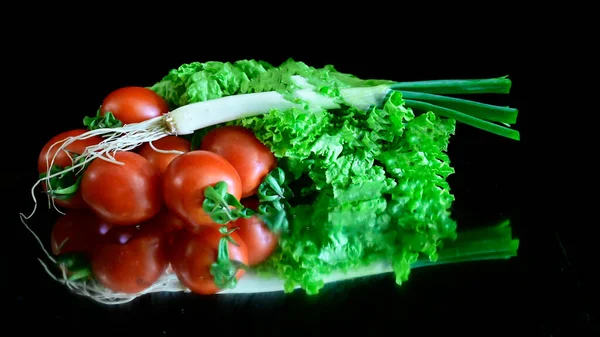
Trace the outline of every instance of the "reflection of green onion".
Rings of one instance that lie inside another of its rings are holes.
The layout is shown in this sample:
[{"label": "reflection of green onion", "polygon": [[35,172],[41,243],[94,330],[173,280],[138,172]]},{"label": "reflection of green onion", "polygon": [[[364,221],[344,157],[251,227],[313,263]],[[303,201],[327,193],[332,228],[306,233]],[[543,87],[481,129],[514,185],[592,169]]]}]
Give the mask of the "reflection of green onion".
[{"label": "reflection of green onion", "polygon": [[444,247],[439,250],[438,261],[416,261],[414,268],[420,265],[431,265],[462,262],[495,259],[507,259],[516,256],[519,245],[519,239],[512,239],[512,231],[510,226],[510,222],[506,220],[495,226],[472,230],[458,233],[458,237],[455,241],[447,242]]},{"label": "reflection of green onion", "polygon": [[516,256],[520,241],[512,237],[512,231],[509,220],[505,220],[496,225],[457,233],[459,237],[454,241],[443,242],[446,244],[438,250],[438,258],[435,262],[428,259],[420,259],[411,265],[411,268],[423,267],[444,264],[488,260],[497,260],[508,259]]},{"label": "reflection of green onion", "polygon": [[[411,269],[432,266],[455,263],[494,260],[505,260],[517,256],[517,251],[519,247],[519,239],[514,239],[512,233],[509,220],[505,220],[496,225],[460,232],[456,240],[445,242],[445,246],[438,250],[438,258],[435,262],[423,257],[411,264]],[[252,273],[242,278],[235,289],[228,289],[224,293],[252,293],[284,290],[283,281],[267,271],[263,271],[257,274]],[[384,261],[376,261],[367,266],[345,272],[335,271],[328,275],[324,276],[324,283],[328,283],[375,275],[393,273],[391,263]],[[299,284],[294,288],[300,288]]]}]

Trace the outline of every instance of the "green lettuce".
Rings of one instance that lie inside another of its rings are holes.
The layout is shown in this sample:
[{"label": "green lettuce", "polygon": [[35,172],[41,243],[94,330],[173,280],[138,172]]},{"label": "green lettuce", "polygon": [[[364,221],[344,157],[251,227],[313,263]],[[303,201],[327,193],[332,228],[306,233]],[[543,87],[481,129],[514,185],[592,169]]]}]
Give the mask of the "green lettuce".
[{"label": "green lettuce", "polygon": [[[390,259],[398,285],[408,279],[412,263],[423,257],[435,262],[443,242],[457,238],[456,224],[449,211],[454,199],[446,179],[454,172],[446,153],[449,141],[455,130],[455,120],[441,117],[431,112],[419,114],[407,107],[401,93],[393,92],[382,105],[364,111],[346,104],[336,110],[298,108],[271,111],[261,116],[245,118],[228,123],[243,126],[253,130],[259,140],[268,146],[278,159],[295,193],[288,216],[290,222],[289,231],[282,236],[277,251],[257,268],[259,272],[284,278],[287,292],[299,286],[311,294],[317,293],[324,286],[323,277],[332,271],[364,266],[376,260]],[[173,70],[152,88],[173,107],[230,95],[275,90],[285,95],[296,88],[310,84],[321,93],[335,97],[339,88],[360,85],[367,86],[391,82],[375,80],[362,80],[348,74],[339,73],[331,66],[317,69],[289,59],[279,67],[253,60],[243,60],[232,63],[212,62],[187,64]],[[210,128],[196,131],[193,144],[197,143]],[[292,75],[299,75],[306,79],[306,83],[295,81]]]},{"label": "green lettuce", "polygon": [[[311,67],[302,62],[296,62],[291,58],[277,67],[263,61],[249,60],[241,60],[234,62],[224,62],[212,61],[204,63],[194,62],[182,65],[176,69],[172,69],[168,74],[150,88],[164,98],[172,109],[188,104],[232,95],[258,92],[275,91],[286,94],[297,88],[303,88],[310,84],[322,93],[333,96],[337,95],[337,89],[351,87],[359,85],[368,86],[394,83],[387,80],[361,80],[350,74],[340,73],[331,64],[321,68]],[[293,79],[293,75],[298,75],[306,79],[306,83],[299,83]]]}]

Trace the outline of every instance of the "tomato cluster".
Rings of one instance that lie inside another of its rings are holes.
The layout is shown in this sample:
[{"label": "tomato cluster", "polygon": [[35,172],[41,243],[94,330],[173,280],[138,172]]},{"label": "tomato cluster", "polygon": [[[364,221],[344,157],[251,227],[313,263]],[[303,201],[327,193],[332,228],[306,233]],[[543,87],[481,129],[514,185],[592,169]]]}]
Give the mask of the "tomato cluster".
[{"label": "tomato cluster", "polygon": [[[117,292],[138,293],[151,286],[164,273],[174,272],[182,284],[198,294],[212,294],[220,291],[210,270],[218,260],[220,245],[224,236],[228,236],[228,258],[240,265],[253,266],[266,260],[278,245],[278,235],[270,231],[257,215],[237,219],[227,224],[227,228],[234,230],[223,235],[222,224],[216,223],[204,209],[205,190],[221,182],[227,183],[227,192],[248,208],[256,210],[258,206],[257,190],[263,179],[277,164],[276,159],[266,146],[260,142],[250,130],[241,127],[223,126],[210,131],[204,138],[199,149],[192,150],[189,140],[175,136],[167,136],[150,144],[146,143],[134,150],[117,152],[113,157],[123,165],[96,158],[80,174],[80,183],[76,192],[67,198],[55,199],[55,203],[67,211],[54,224],[51,239],[52,252],[59,256],[76,253],[86,257],[93,277],[105,287]],[[124,124],[140,122],[169,112],[164,100],[149,89],[138,87],[127,87],[112,92],[104,99],[100,114],[111,113]],[[41,174],[48,172],[52,164],[61,168],[73,165],[73,155],[81,154],[87,147],[102,142],[101,136],[76,140],[54,158],[61,141],[85,133],[85,128],[61,133],[49,140],[39,155],[38,170]],[[246,273],[243,267],[235,272],[235,278],[239,279]]]}]

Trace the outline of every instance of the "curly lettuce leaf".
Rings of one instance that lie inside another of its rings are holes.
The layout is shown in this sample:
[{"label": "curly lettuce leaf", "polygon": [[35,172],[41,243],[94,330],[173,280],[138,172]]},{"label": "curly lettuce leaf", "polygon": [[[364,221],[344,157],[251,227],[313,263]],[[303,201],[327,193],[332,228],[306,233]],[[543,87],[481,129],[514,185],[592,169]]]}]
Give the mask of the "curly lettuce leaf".
[{"label": "curly lettuce leaf", "polygon": [[288,97],[291,92],[298,89],[311,87],[325,95],[338,97],[340,88],[359,86],[371,86],[381,84],[390,84],[394,82],[385,80],[361,80],[352,75],[338,72],[331,64],[321,68],[310,67],[304,63],[289,59],[277,67],[263,61],[249,60],[240,60],[232,63],[212,61],[204,63],[194,62],[182,65],[176,69],[172,69],[168,74],[150,88],[166,100],[171,109],[192,103],[199,102],[231,95],[270,91],[277,91]]},{"label": "curly lettuce leaf", "polygon": [[285,291],[291,291],[298,285],[310,293],[317,293],[323,285],[323,277],[331,272],[366,265],[375,260],[383,258],[390,259],[399,284],[407,280],[410,272],[410,265],[422,256],[435,260],[442,240],[456,238],[456,225],[450,216],[449,210],[453,199],[445,179],[453,172],[446,154],[447,142],[454,130],[454,121],[441,119],[430,113],[415,117],[411,110],[404,108],[401,94],[393,94],[382,107],[364,111],[348,108],[323,113],[329,117],[307,137],[293,146],[288,146],[289,139],[277,132],[270,133],[265,130],[291,130],[298,124],[268,116],[282,115],[280,111],[274,111],[262,118],[256,117],[238,122],[248,127],[261,126],[254,129],[259,139],[272,148],[287,148],[286,152],[278,152],[278,156],[294,158],[286,162],[286,170],[294,173],[294,179],[306,181],[303,191],[309,201],[294,205],[290,233],[282,237],[278,252],[260,267],[261,271],[276,274],[285,279]]},{"label": "curly lettuce leaf", "polygon": [[189,63],[172,70],[158,82],[150,88],[166,100],[170,107],[175,108],[192,103],[248,92],[251,81],[273,67],[267,63],[253,60],[241,60],[233,63],[212,61],[204,63],[196,62]]},{"label": "curly lettuce leaf", "polygon": [[[297,196],[290,201],[292,207],[289,213],[289,231],[282,235],[278,249],[270,258],[258,267],[259,271],[276,275],[285,281],[285,291],[291,291],[300,285],[309,294],[317,293],[324,285],[323,277],[332,272],[367,265],[373,261],[384,259],[391,261],[398,285],[409,278],[411,264],[421,258],[436,259],[442,241],[456,238],[456,225],[449,212],[453,198],[446,179],[453,171],[446,152],[450,137],[454,132],[455,120],[441,118],[430,112],[416,116],[406,105],[400,93],[392,93],[381,106],[363,110],[344,105],[338,110],[303,109],[273,110],[263,115],[241,119],[226,124],[241,125],[254,131],[258,139],[270,148],[277,158]],[[277,68],[260,61],[244,60],[232,63],[213,62],[188,64],[172,71],[152,88],[174,107],[229,95],[275,90],[285,95],[297,88],[312,86],[321,93],[336,97],[340,88],[362,85],[379,85],[388,81],[364,81],[351,75],[339,73],[331,66],[317,69],[289,59]],[[199,143],[206,129],[195,133],[193,143]],[[299,81],[297,75],[306,80]]]}]

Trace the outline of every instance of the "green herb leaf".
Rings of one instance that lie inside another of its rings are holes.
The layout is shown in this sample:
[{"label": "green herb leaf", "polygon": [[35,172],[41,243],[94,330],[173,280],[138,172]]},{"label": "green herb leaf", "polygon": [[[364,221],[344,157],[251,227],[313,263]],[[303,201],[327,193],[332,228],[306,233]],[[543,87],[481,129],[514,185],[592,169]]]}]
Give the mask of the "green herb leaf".
[{"label": "green herb leaf", "polygon": [[102,116],[100,107],[97,111],[96,116],[92,117],[87,116],[83,118],[83,123],[89,130],[93,130],[107,128],[114,128],[123,126],[122,122],[117,119],[111,112],[107,112]]},{"label": "green herb leaf", "polygon": [[219,289],[233,289],[237,284],[237,279],[235,276],[240,269],[248,269],[248,267],[239,261],[229,259],[229,243],[233,244],[237,246],[239,244],[231,238],[230,234],[238,228],[228,229],[225,225],[219,229],[223,236],[219,241],[217,261],[210,266],[210,271],[213,276],[215,284]]},{"label": "green herb leaf", "polygon": [[219,224],[226,224],[241,218],[249,218],[256,213],[252,210],[243,206],[237,198],[231,194],[227,192],[227,183],[223,181],[217,183],[214,187],[210,186],[205,189],[204,193],[205,199],[203,203],[203,209],[211,218],[215,222]]},{"label": "green herb leaf", "polygon": [[69,253],[62,255],[58,256],[56,260],[59,267],[64,268],[68,273],[68,280],[73,281],[85,279],[89,279],[92,275],[91,268],[91,263],[89,259],[86,255],[79,253]]},{"label": "green herb leaf", "polygon": [[[82,175],[78,174],[74,170],[70,170],[49,179],[49,184],[47,184],[47,193],[53,197],[62,200],[68,200],[76,193],[81,183]],[[50,170],[50,175],[53,175],[70,168],[71,166],[62,167],[57,165],[53,165]],[[40,173],[40,178],[44,178],[48,175],[46,172]]]},{"label": "green herb leaf", "polygon": [[294,195],[292,191],[286,183],[286,177],[284,172],[281,168],[277,167],[266,176],[258,189],[257,194],[260,204],[258,208],[258,214],[270,230],[276,233],[284,232],[288,230],[289,224],[287,217],[286,209],[290,208],[289,200]]}]

